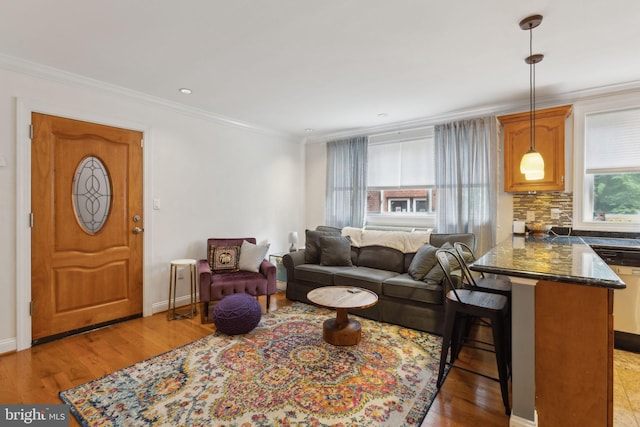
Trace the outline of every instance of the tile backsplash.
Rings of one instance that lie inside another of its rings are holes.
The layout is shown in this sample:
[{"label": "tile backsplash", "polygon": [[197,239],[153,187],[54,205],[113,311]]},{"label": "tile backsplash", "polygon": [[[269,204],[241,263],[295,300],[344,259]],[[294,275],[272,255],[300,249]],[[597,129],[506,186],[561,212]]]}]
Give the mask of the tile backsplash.
[{"label": "tile backsplash", "polygon": [[[513,210],[514,220],[527,222],[527,212],[534,212],[535,216],[535,221],[554,226],[571,227],[572,225],[571,217],[573,208],[573,193],[563,192],[545,192],[536,194],[516,193],[513,196]],[[551,219],[551,208],[560,209],[560,215],[559,219]]]}]

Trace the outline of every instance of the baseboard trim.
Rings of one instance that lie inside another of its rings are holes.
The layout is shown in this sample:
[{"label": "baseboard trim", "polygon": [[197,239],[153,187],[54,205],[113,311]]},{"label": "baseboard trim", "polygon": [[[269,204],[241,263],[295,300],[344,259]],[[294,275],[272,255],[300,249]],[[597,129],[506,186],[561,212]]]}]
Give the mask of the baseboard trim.
[{"label": "baseboard trim", "polygon": [[1,340],[0,341],[0,355],[17,351],[17,342],[16,338],[9,338]]},{"label": "baseboard trim", "polygon": [[[169,302],[168,300],[159,302],[152,304],[152,314],[156,314],[168,310]],[[191,303],[191,297],[189,294],[184,296],[176,298],[176,307],[180,307],[188,305]]]},{"label": "baseboard trim", "polygon": [[532,422],[531,420],[522,418],[513,414],[510,416],[509,427],[538,427],[538,418],[537,411],[534,410],[534,419]]},{"label": "baseboard trim", "polygon": [[614,331],[614,347],[617,349],[628,351],[640,354],[640,335],[624,332],[618,331]]}]

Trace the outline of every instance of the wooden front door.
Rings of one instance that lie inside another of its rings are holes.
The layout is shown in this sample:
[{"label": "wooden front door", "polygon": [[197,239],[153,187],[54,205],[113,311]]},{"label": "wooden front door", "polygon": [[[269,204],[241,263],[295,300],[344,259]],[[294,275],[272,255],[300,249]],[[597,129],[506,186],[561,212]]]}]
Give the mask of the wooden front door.
[{"label": "wooden front door", "polygon": [[34,344],[42,339],[142,314],[142,265],[143,243],[142,192],[142,133],[134,131],[41,114],[32,113],[33,134],[32,147],[31,203],[33,218],[31,248],[32,340]]}]

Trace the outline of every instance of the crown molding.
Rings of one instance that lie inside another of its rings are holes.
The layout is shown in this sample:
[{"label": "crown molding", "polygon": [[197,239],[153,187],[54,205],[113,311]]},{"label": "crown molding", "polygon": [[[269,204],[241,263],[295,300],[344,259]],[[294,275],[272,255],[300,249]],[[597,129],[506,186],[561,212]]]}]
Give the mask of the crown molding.
[{"label": "crown molding", "polygon": [[230,126],[247,130],[266,135],[279,136],[290,138],[294,135],[275,130],[210,112],[130,89],[55,68],[8,55],[0,53],[0,67],[6,70],[52,81],[84,87],[89,87],[169,109],[194,118],[207,120]]},{"label": "crown molding", "polygon": [[[284,132],[235,119],[151,95],[37,63],[0,53],[0,68],[15,72],[62,83],[94,88],[172,110],[194,118],[207,120],[221,124],[266,135],[297,139],[301,135]],[[329,133],[310,136],[302,138],[301,143],[318,143],[366,134],[367,135],[401,131],[423,127],[433,126],[437,124],[486,116],[510,114],[529,110],[528,100],[520,100],[516,102],[499,104],[471,109],[464,109],[433,116],[386,124],[372,127],[352,128]],[[640,80],[580,90],[538,98],[537,107],[544,108],[569,103],[640,91]]]}]

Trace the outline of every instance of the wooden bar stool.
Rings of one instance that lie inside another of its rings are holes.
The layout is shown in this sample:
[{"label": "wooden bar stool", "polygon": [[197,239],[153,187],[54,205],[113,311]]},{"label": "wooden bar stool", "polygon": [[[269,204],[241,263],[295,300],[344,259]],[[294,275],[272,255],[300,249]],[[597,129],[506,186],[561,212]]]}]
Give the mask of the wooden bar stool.
[{"label": "wooden bar stool", "polygon": [[[169,320],[184,318],[192,318],[197,314],[196,287],[196,260],[192,259],[177,259],[170,262],[170,277],[169,296],[167,318]],[[188,310],[181,313],[176,311],[176,289],[178,270],[181,268],[188,268],[190,277],[190,302]]]},{"label": "wooden bar stool", "polygon": [[509,340],[507,336],[508,329],[507,325],[508,301],[506,296],[492,293],[469,289],[457,289],[456,283],[450,273],[452,262],[462,265],[463,261],[454,250],[439,249],[436,253],[437,260],[445,275],[445,285],[451,289],[446,292],[445,303],[445,320],[438,378],[437,383],[438,388],[442,386],[447,356],[450,352],[450,365],[454,367],[460,348],[463,344],[463,332],[467,318],[488,318],[492,330],[495,355],[499,378],[495,379],[484,374],[460,367],[458,368],[493,379],[499,382],[506,414],[510,414],[510,406],[508,392],[508,346]]}]

